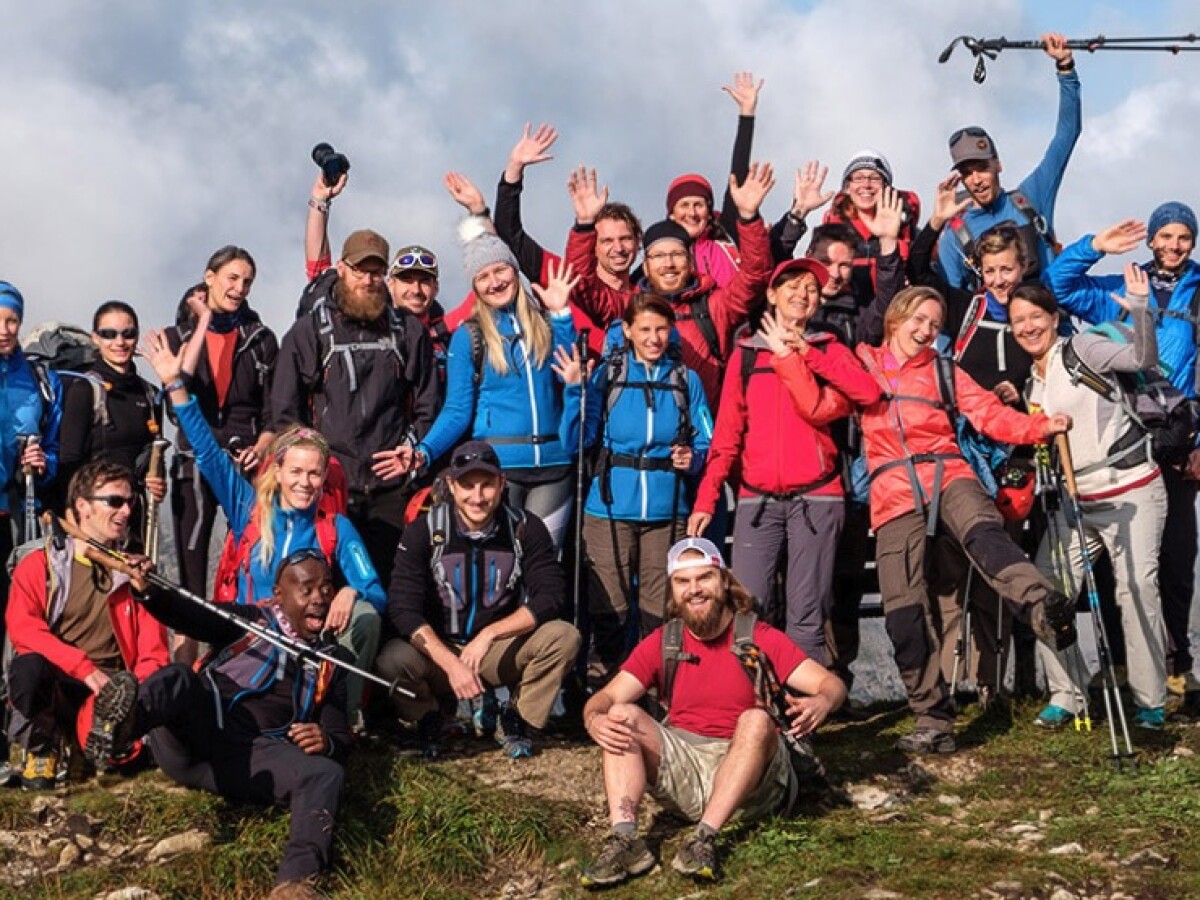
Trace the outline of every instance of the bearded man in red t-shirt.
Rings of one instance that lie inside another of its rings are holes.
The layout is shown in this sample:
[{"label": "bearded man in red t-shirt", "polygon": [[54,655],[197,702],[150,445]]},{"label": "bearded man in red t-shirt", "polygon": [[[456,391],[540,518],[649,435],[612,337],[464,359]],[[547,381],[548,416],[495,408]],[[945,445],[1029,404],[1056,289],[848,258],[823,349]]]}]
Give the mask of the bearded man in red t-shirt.
[{"label": "bearded man in red t-shirt", "polygon": [[[651,633],[634,650],[612,681],[590,699],[584,710],[585,729],[600,746],[612,830],[595,860],[580,878],[586,887],[608,886],[649,871],[656,861],[637,831],[638,806],[647,788],[662,805],[699,824],[684,840],[672,863],[675,871],[711,881],[717,877],[715,838],[720,828],[736,815],[749,819],[775,813],[794,791],[794,774],[786,745],[771,715],[761,705],[734,649],[737,614],[753,612],[755,600],[729,573],[716,546],[702,538],[687,538],[670,549],[667,564],[671,593],[667,616],[682,619],[682,641],[673,666],[666,665],[662,646],[668,624]],[[780,631],[761,622],[753,622],[752,642],[769,661],[781,682],[801,695],[786,697],[790,734],[799,737],[812,733],[846,698],[845,684],[820,664],[809,658]],[[660,723],[635,703],[651,688],[670,705],[665,721]]]}]

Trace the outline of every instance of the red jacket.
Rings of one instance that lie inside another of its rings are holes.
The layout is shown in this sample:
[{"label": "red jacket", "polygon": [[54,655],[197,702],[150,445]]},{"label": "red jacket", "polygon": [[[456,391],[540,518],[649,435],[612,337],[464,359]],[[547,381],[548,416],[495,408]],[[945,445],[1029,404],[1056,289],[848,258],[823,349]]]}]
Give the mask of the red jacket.
[{"label": "red jacket", "polygon": [[[794,353],[779,359],[760,338],[742,339],[726,367],[720,408],[704,474],[697,493],[695,511],[713,514],[721,487],[739,462],[742,470],[740,498],[757,495],[745,485],[750,484],[760,493],[787,494],[839,471],[838,453],[827,424],[850,414],[855,406],[876,402],[881,388],[846,347],[827,333],[814,338],[806,355]],[[842,496],[840,477],[812,491],[815,496]],[[755,354],[755,370],[743,385],[743,355]]]},{"label": "red jacket", "polygon": [[[886,348],[860,344],[856,351],[883,391],[879,400],[864,407],[860,418],[868,470],[873,473],[888,463],[920,454],[959,454],[957,458],[943,460],[942,490],[956,479],[976,478],[969,464],[962,458],[947,410],[931,405],[940,399],[933,349],[926,349],[891,372],[885,372],[884,362],[890,355]],[[1028,445],[1045,441],[1049,419],[1043,415],[1028,416],[1005,405],[995,394],[981,387],[959,367],[955,379],[958,409],[977,430],[992,439],[1011,444]],[[933,491],[936,465],[929,462],[914,465],[924,497],[919,501],[914,497],[907,466],[894,466],[878,474],[871,482],[870,495],[871,524],[874,529],[901,515],[920,509]],[[893,399],[893,395],[926,398],[929,402]]]},{"label": "red jacket", "polygon": [[595,226],[577,226],[569,233],[565,256],[575,275],[580,279],[573,292],[572,301],[600,327],[606,330],[609,325],[622,317],[629,300],[638,290],[632,284],[623,289],[614,288],[604,282],[597,274],[598,263],[595,253],[597,238]]}]

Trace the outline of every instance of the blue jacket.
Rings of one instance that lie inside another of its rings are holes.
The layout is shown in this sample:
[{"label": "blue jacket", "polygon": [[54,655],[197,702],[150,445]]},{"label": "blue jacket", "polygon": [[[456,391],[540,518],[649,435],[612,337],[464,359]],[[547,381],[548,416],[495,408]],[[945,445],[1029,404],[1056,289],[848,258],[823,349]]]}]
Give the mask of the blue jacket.
[{"label": "blue jacket", "polygon": [[[611,363],[606,360],[594,372],[588,387],[585,439],[587,447],[598,445],[611,453],[667,460],[679,436],[681,412],[673,389],[650,389],[650,406],[645,389],[631,385],[622,388],[609,415],[604,408]],[[608,472],[612,504],[605,503],[600,474],[592,480],[584,511],[593,517],[642,522],[669,521],[672,517],[672,501],[678,496],[674,516],[686,517],[691,510],[687,490],[676,491],[676,475],[671,471],[613,465]],[[693,457],[687,476],[695,477],[703,468],[712,437],[713,423],[701,381],[695,372],[685,368]],[[664,359],[650,366],[637,360],[631,352],[625,350],[624,381],[672,384],[671,369],[682,364]],[[564,440],[572,447],[578,447],[580,385],[567,385],[563,418]]]},{"label": "blue jacket", "polygon": [[[1020,184],[1018,189],[1026,196],[1038,214],[1044,218],[1049,229],[1053,230],[1056,199],[1067,164],[1082,129],[1080,82],[1077,74],[1073,71],[1059,75],[1059,107],[1055,133],[1041,162]],[[961,216],[971,235],[976,238],[989,228],[1009,220],[1020,226],[1027,222],[1026,216],[1015,204],[1006,191],[988,208],[968,208]],[[966,265],[961,248],[952,228],[945,228],[938,245],[938,261],[947,281],[957,287],[968,288],[974,279]],[[1041,258],[1041,271],[1045,271],[1051,260],[1051,248],[1043,240],[1038,242]]]},{"label": "blue jacket", "polygon": [[[1124,309],[1112,299],[1111,294],[1125,294],[1124,275],[1088,276],[1087,271],[1105,255],[1092,248],[1093,235],[1089,234],[1067,247],[1051,266],[1044,279],[1063,308],[1090,324],[1097,324],[1127,317]],[[1197,397],[1197,360],[1196,331],[1192,322],[1176,316],[1163,315],[1152,297],[1149,308],[1155,316],[1160,365],[1171,382],[1188,397]],[[1171,296],[1166,308],[1183,316],[1190,316],[1195,294],[1200,287],[1200,265],[1190,260]],[[1142,264],[1147,271],[1151,264]]]},{"label": "blue jacket", "polygon": [[46,472],[35,482],[41,486],[50,483],[57,473],[63,390],[59,377],[47,368],[48,378],[53,394],[53,401],[48,411],[41,394],[36,376],[21,350],[17,348],[9,356],[0,356],[0,511],[9,511],[9,497],[17,472],[18,436],[37,433],[40,437],[47,462]]},{"label": "blue jacket", "polygon": [[[195,453],[196,464],[224,512],[235,540],[239,540],[249,523],[255,502],[255,489],[216,442],[195,398],[190,396],[188,402],[174,406],[179,424]],[[315,524],[317,504],[305,510],[285,510],[276,503],[274,513],[275,552],[270,565],[265,567],[259,562],[257,547],[251,549],[250,582],[238,585],[238,603],[257,603],[272,596],[277,567],[288,555],[302,549],[319,547]],[[348,585],[381,614],[386,610],[386,595],[361,539],[353,525],[345,516],[338,514],[335,519],[336,539],[334,563]]]},{"label": "blue jacket", "polygon": [[[447,388],[445,405],[418,447],[432,463],[457,445],[469,431],[472,439],[493,441],[498,438],[519,439],[512,442],[497,441],[494,446],[503,469],[569,465],[573,455],[558,438],[563,410],[561,382],[551,368],[554,347],[570,346],[576,336],[571,315],[549,317],[554,342],[546,361],[538,367],[528,356],[515,314],[515,304],[494,313],[499,333],[504,337],[509,369],[503,376],[490,365],[485,348],[481,383],[475,386],[470,331],[465,324],[456,329],[451,338],[447,358]],[[531,435],[544,439],[540,444],[529,441]]]}]

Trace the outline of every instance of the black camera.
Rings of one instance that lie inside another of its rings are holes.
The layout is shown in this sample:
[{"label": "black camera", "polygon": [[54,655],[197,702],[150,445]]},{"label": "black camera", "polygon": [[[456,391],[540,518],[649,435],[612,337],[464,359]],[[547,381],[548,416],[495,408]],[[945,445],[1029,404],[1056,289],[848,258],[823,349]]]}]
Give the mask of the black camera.
[{"label": "black camera", "polygon": [[350,167],[349,159],[343,154],[337,152],[329,143],[319,143],[313,149],[311,155],[314,162],[322,171],[324,183],[331,187],[335,185],[341,176],[347,173]]}]

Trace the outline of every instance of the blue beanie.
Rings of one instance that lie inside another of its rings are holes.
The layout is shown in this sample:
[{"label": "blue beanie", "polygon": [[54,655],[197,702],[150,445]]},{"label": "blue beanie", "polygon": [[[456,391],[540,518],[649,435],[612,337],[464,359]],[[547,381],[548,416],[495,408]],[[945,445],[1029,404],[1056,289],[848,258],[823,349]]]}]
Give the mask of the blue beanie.
[{"label": "blue beanie", "polygon": [[1147,242],[1149,242],[1160,229],[1171,224],[1181,224],[1190,230],[1194,239],[1198,232],[1197,219],[1192,209],[1184,203],[1177,201],[1169,201],[1158,206],[1151,215],[1148,221]]},{"label": "blue beanie", "polygon": [[6,308],[14,311],[20,320],[23,320],[24,314],[24,299],[20,292],[11,284],[5,281],[0,281],[0,308]]}]

